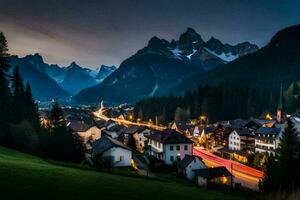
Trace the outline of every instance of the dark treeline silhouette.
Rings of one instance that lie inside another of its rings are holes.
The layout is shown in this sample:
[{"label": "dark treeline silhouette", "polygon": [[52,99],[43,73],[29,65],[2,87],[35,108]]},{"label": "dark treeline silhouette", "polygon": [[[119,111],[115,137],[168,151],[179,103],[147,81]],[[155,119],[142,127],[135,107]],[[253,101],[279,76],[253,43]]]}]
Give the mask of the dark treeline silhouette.
[{"label": "dark treeline silhouette", "polygon": [[38,107],[34,100],[31,90],[30,83],[27,82],[25,88],[18,66],[15,66],[12,76],[8,74],[10,66],[8,47],[7,42],[3,33],[0,33],[0,145],[18,150],[24,152],[36,155],[49,159],[64,161],[71,161],[73,162],[82,160],[83,156],[83,151],[82,144],[79,138],[73,135],[66,127],[62,111],[57,103],[54,104],[48,121],[49,126],[45,127],[41,127],[39,118]]},{"label": "dark treeline silhouette", "polygon": [[276,108],[276,105],[278,94],[274,94],[262,88],[255,89],[242,82],[225,82],[216,86],[199,86],[198,90],[194,92],[188,92],[183,96],[154,97],[140,101],[135,106],[135,116],[139,112],[143,111],[143,120],[153,119],[157,117],[159,123],[165,124],[174,120],[184,120],[192,118],[196,118],[202,115],[204,115],[208,117],[209,122],[214,122],[218,120],[227,120],[237,118],[247,118],[251,116],[258,116],[265,111],[274,112]]}]

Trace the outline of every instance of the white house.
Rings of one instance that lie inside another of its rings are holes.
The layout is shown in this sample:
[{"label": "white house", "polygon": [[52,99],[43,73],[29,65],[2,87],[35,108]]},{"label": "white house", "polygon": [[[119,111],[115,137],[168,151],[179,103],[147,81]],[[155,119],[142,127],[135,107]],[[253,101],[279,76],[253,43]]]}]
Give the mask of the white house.
[{"label": "white house", "polygon": [[255,152],[259,152],[261,153],[268,152],[266,153],[271,154],[275,155],[275,151],[278,147],[279,145],[281,132],[281,128],[262,127],[259,128],[259,129],[255,131]]},{"label": "white house", "polygon": [[193,147],[193,142],[188,138],[175,130],[171,129],[167,129],[163,131],[156,131],[148,136],[146,136],[148,139],[148,144],[150,148],[150,154],[164,161],[165,161],[166,164],[170,165],[174,163],[174,162],[178,160],[182,160],[186,155],[192,155]]},{"label": "white house", "polygon": [[236,151],[245,150],[254,150],[254,146],[255,142],[254,138],[254,134],[250,132],[247,128],[245,128],[239,127],[241,128],[236,128],[229,134],[228,139],[228,149],[231,150],[238,150]]},{"label": "white house", "polygon": [[[117,140],[110,137],[106,135],[103,135],[102,137],[94,142],[92,146],[92,159],[95,161],[103,160],[104,162],[110,160],[112,167],[123,167],[130,166],[131,164],[132,154],[132,150],[128,147],[122,143]],[[108,158],[110,159],[105,159]]]},{"label": "white house", "polygon": [[186,155],[183,160],[181,160],[178,166],[178,170],[179,174],[181,174],[185,176],[188,180],[196,180],[196,175],[194,170],[206,168],[205,164],[204,163],[199,157],[190,155]]}]

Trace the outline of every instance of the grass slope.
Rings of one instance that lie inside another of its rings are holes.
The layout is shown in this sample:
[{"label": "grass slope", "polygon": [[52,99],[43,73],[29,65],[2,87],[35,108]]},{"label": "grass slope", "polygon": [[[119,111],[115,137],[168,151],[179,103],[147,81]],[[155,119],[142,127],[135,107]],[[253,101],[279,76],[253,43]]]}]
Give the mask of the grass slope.
[{"label": "grass slope", "polygon": [[0,199],[13,199],[30,197],[32,199],[98,199],[153,199],[198,199],[216,199],[229,200],[241,199],[243,198],[231,192],[220,192],[192,186],[189,186],[171,181],[164,181],[116,175],[105,173],[81,169],[50,163],[39,158],[1,147],[0,148]]}]

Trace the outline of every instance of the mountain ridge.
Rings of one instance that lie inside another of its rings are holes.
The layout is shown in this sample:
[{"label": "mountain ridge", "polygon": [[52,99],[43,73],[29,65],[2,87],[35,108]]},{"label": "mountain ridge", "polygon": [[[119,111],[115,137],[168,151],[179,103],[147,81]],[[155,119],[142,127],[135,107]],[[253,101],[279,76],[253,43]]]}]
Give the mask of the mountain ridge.
[{"label": "mountain ridge", "polygon": [[[149,40],[147,45],[122,62],[119,68],[111,74],[101,83],[95,86],[80,91],[74,98],[79,102],[97,102],[101,100],[122,103],[127,102],[133,102],[147,97],[156,96],[167,95],[170,89],[186,78],[196,72],[202,73],[206,71],[210,70],[219,65],[228,62],[227,58],[235,53],[235,57],[239,57],[242,53],[246,54],[256,51],[258,47],[249,43],[244,43],[249,46],[243,49],[239,46],[236,46],[220,43],[222,48],[227,50],[223,54],[219,55],[212,50],[208,50],[208,45],[196,31],[191,28],[187,28],[187,30],[181,35],[177,41],[173,40],[171,42],[154,36]],[[213,43],[214,41],[209,42]]]}]

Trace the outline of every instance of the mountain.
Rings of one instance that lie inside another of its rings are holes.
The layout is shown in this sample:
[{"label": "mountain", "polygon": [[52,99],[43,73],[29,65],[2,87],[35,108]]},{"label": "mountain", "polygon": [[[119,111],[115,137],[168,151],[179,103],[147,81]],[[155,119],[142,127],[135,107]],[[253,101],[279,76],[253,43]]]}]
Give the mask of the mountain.
[{"label": "mountain", "polygon": [[[45,73],[45,69],[43,64],[43,60],[41,58],[37,53],[36,55],[22,58],[20,58],[16,56],[12,56],[10,57],[11,71],[11,73],[13,69],[17,64],[19,66],[21,74],[24,80],[24,83],[29,82],[31,86],[33,94],[36,100],[44,101],[48,101],[57,98],[65,97],[69,96],[68,92],[63,89],[51,78]],[[33,63],[36,62],[40,64],[36,65]]]},{"label": "mountain", "polygon": [[95,78],[90,75],[91,70],[82,68],[79,66],[74,62],[72,62],[70,66],[66,67],[64,70],[65,75],[63,80],[60,84],[61,86],[71,94],[75,94],[79,92],[79,91],[83,89],[97,84],[97,82]]},{"label": "mountain", "polygon": [[258,50],[258,46],[247,42],[240,43],[236,45],[223,44],[221,41],[213,37],[206,42],[204,42],[200,35],[192,28],[188,28],[180,37],[178,41],[172,41],[168,47],[168,48],[174,55],[176,57],[192,63],[196,65],[201,67],[203,70],[208,71],[221,64],[227,63],[232,61],[236,59],[241,56],[254,52]]},{"label": "mountain", "polygon": [[132,102],[145,98],[155,96],[160,96],[168,94],[171,88],[173,88],[185,79],[195,73],[202,73],[224,63],[227,63],[243,55],[256,51],[258,47],[247,42],[240,44],[234,46],[222,43],[218,40],[214,39],[204,42],[199,34],[195,30],[188,28],[180,37],[177,41],[174,40],[170,42],[166,40],[156,37],[152,37],[149,41],[147,46],[140,50],[134,55],[122,62],[119,68],[112,73],[101,83],[95,86],[83,90],[74,98],[80,102],[97,102],[103,100],[115,103]]},{"label": "mountain", "polygon": [[95,75],[97,81],[100,82],[102,81],[114,71],[117,69],[116,66],[111,66],[101,65],[100,69],[98,69],[98,73],[96,75],[96,77]]},{"label": "mountain", "polygon": [[[23,72],[27,75],[33,78],[34,76],[33,74],[29,74],[29,72],[24,70],[28,68],[27,64],[31,66],[29,68],[34,70],[38,72],[44,76],[47,76],[47,79],[51,78],[64,90],[68,93],[73,95],[77,93],[81,90],[88,87],[95,85],[100,82],[116,69],[115,65],[110,67],[104,65],[99,68],[95,70],[79,66],[74,62],[70,64],[70,65],[66,67],[62,67],[56,64],[49,64],[45,63],[41,55],[37,54],[32,55],[28,55],[23,58],[14,57],[13,60],[21,67],[19,68],[24,68]],[[21,66],[25,64],[27,66]]]},{"label": "mountain", "polygon": [[254,53],[243,56],[227,64],[223,65],[204,74],[196,73],[186,79],[172,90],[174,94],[182,94],[187,90],[195,90],[200,84],[205,85],[215,85],[229,82],[239,84],[244,83],[255,88],[263,88],[277,93],[281,83],[286,87],[292,83],[300,80],[299,73],[300,75],[300,42],[298,38],[300,38],[300,25],[296,25],[282,30],[275,34],[267,45]]}]

